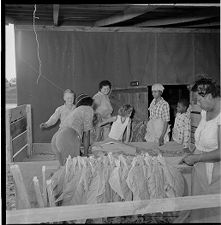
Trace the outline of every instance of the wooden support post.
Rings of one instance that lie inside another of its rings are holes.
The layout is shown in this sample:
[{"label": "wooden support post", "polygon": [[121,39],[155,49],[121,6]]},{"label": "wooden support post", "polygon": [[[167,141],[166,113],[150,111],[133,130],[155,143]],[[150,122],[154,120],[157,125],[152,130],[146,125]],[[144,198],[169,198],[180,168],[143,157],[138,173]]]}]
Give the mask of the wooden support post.
[{"label": "wooden support post", "polygon": [[11,163],[12,161],[13,152],[12,151],[12,138],[10,133],[10,129],[11,115],[11,110],[9,109],[7,110],[6,111],[6,125],[5,123],[6,127],[6,161],[7,163]]},{"label": "wooden support post", "polygon": [[52,186],[51,181],[52,183],[51,179],[46,181],[47,189],[48,196],[49,200],[49,206],[52,207],[56,206],[55,203],[55,199],[53,193]]},{"label": "wooden support post", "polygon": [[53,4],[53,21],[55,26],[58,26],[59,18],[59,4]]},{"label": "wooden support post", "polygon": [[42,175],[43,183],[42,181],[43,187],[42,185],[43,193],[43,198],[44,204],[47,208],[47,196],[46,181],[45,173],[46,169],[46,166],[42,166]]},{"label": "wooden support post", "polygon": [[39,207],[42,208],[44,207],[44,204],[42,196],[40,189],[38,178],[35,176],[34,178],[33,176],[34,190],[35,188],[36,197]]},{"label": "wooden support post", "polygon": [[14,180],[16,185],[16,196],[18,204],[18,208],[22,209],[31,208],[30,202],[29,201],[28,196],[23,179],[20,169],[18,165],[13,165],[9,167],[13,175]]},{"label": "wooden support post", "polygon": [[31,106],[29,103],[26,107],[27,119],[27,135],[28,151],[28,157],[32,157],[31,156],[33,152],[32,151],[32,126],[31,111]]}]

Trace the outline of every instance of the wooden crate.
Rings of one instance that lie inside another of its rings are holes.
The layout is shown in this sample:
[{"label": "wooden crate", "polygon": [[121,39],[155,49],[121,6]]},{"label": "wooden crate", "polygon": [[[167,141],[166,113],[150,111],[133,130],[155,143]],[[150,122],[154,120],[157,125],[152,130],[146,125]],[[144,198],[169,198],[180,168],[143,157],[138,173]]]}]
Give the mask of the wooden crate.
[{"label": "wooden crate", "polygon": [[32,136],[31,109],[31,105],[22,105],[15,108],[9,109],[6,110],[6,160],[8,163],[22,161],[26,156],[30,157],[32,154]]}]

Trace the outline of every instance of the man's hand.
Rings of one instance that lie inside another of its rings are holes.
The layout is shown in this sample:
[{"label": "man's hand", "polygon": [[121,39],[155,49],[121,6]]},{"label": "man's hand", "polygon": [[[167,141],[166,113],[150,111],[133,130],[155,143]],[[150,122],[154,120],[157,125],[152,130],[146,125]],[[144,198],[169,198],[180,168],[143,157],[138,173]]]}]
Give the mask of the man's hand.
[{"label": "man's hand", "polygon": [[46,123],[41,123],[40,125],[40,129],[44,129],[48,127]]},{"label": "man's hand", "polygon": [[159,139],[159,146],[162,146],[164,143],[164,138],[161,136]]}]

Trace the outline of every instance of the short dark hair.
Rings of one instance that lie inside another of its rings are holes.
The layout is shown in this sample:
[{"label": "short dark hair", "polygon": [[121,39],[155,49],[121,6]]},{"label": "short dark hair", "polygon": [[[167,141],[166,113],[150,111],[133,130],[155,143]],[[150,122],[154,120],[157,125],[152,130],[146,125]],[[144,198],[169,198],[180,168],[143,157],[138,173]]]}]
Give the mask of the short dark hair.
[{"label": "short dark hair", "polygon": [[76,107],[83,106],[81,105],[88,106],[92,106],[93,102],[93,99],[91,97],[87,97],[82,99],[76,104]]},{"label": "short dark hair", "polygon": [[188,99],[184,98],[182,98],[178,100],[178,103],[180,103],[187,108],[188,108],[190,103]]},{"label": "short dark hair", "polygon": [[106,80],[104,80],[100,82],[99,85],[99,90],[101,90],[103,86],[109,86],[111,90],[111,88],[112,86],[110,81]]},{"label": "short dark hair", "polygon": [[211,78],[204,76],[202,76],[196,80],[194,85],[193,86],[191,90],[194,92],[198,92],[198,94],[204,97],[207,94],[211,94],[213,98],[218,97],[220,97],[220,85],[217,84],[216,81]]},{"label": "short dark hair", "polygon": [[89,96],[86,94],[83,93],[79,95],[78,96],[76,99],[76,107],[78,107],[82,105],[88,106],[92,106],[93,102],[93,99]]}]

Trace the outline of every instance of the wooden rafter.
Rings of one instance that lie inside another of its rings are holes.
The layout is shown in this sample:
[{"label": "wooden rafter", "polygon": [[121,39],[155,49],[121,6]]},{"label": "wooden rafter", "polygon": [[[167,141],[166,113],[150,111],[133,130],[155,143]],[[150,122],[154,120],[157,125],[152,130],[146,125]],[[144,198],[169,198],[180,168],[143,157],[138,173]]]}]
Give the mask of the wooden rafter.
[{"label": "wooden rafter", "polygon": [[142,27],[151,26],[158,26],[167,25],[183,23],[188,22],[193,22],[208,19],[212,18],[212,16],[194,16],[193,14],[193,16],[173,18],[164,18],[160,19],[150,20],[140,23],[133,25],[136,26]]},{"label": "wooden rafter", "polygon": [[220,22],[219,21],[216,21],[212,22],[208,22],[201,24],[189,25],[185,25],[185,27],[197,28],[200,27],[207,27],[220,26]]},{"label": "wooden rafter", "polygon": [[103,19],[100,20],[95,22],[94,26],[106,26],[114,24],[121,22],[123,22],[132,19],[145,13],[148,12],[155,10],[158,7],[154,6],[147,6],[140,8],[129,6],[131,7],[127,7],[122,13]]},{"label": "wooden rafter", "polygon": [[53,4],[53,21],[55,26],[58,26],[59,18],[59,4]]}]

